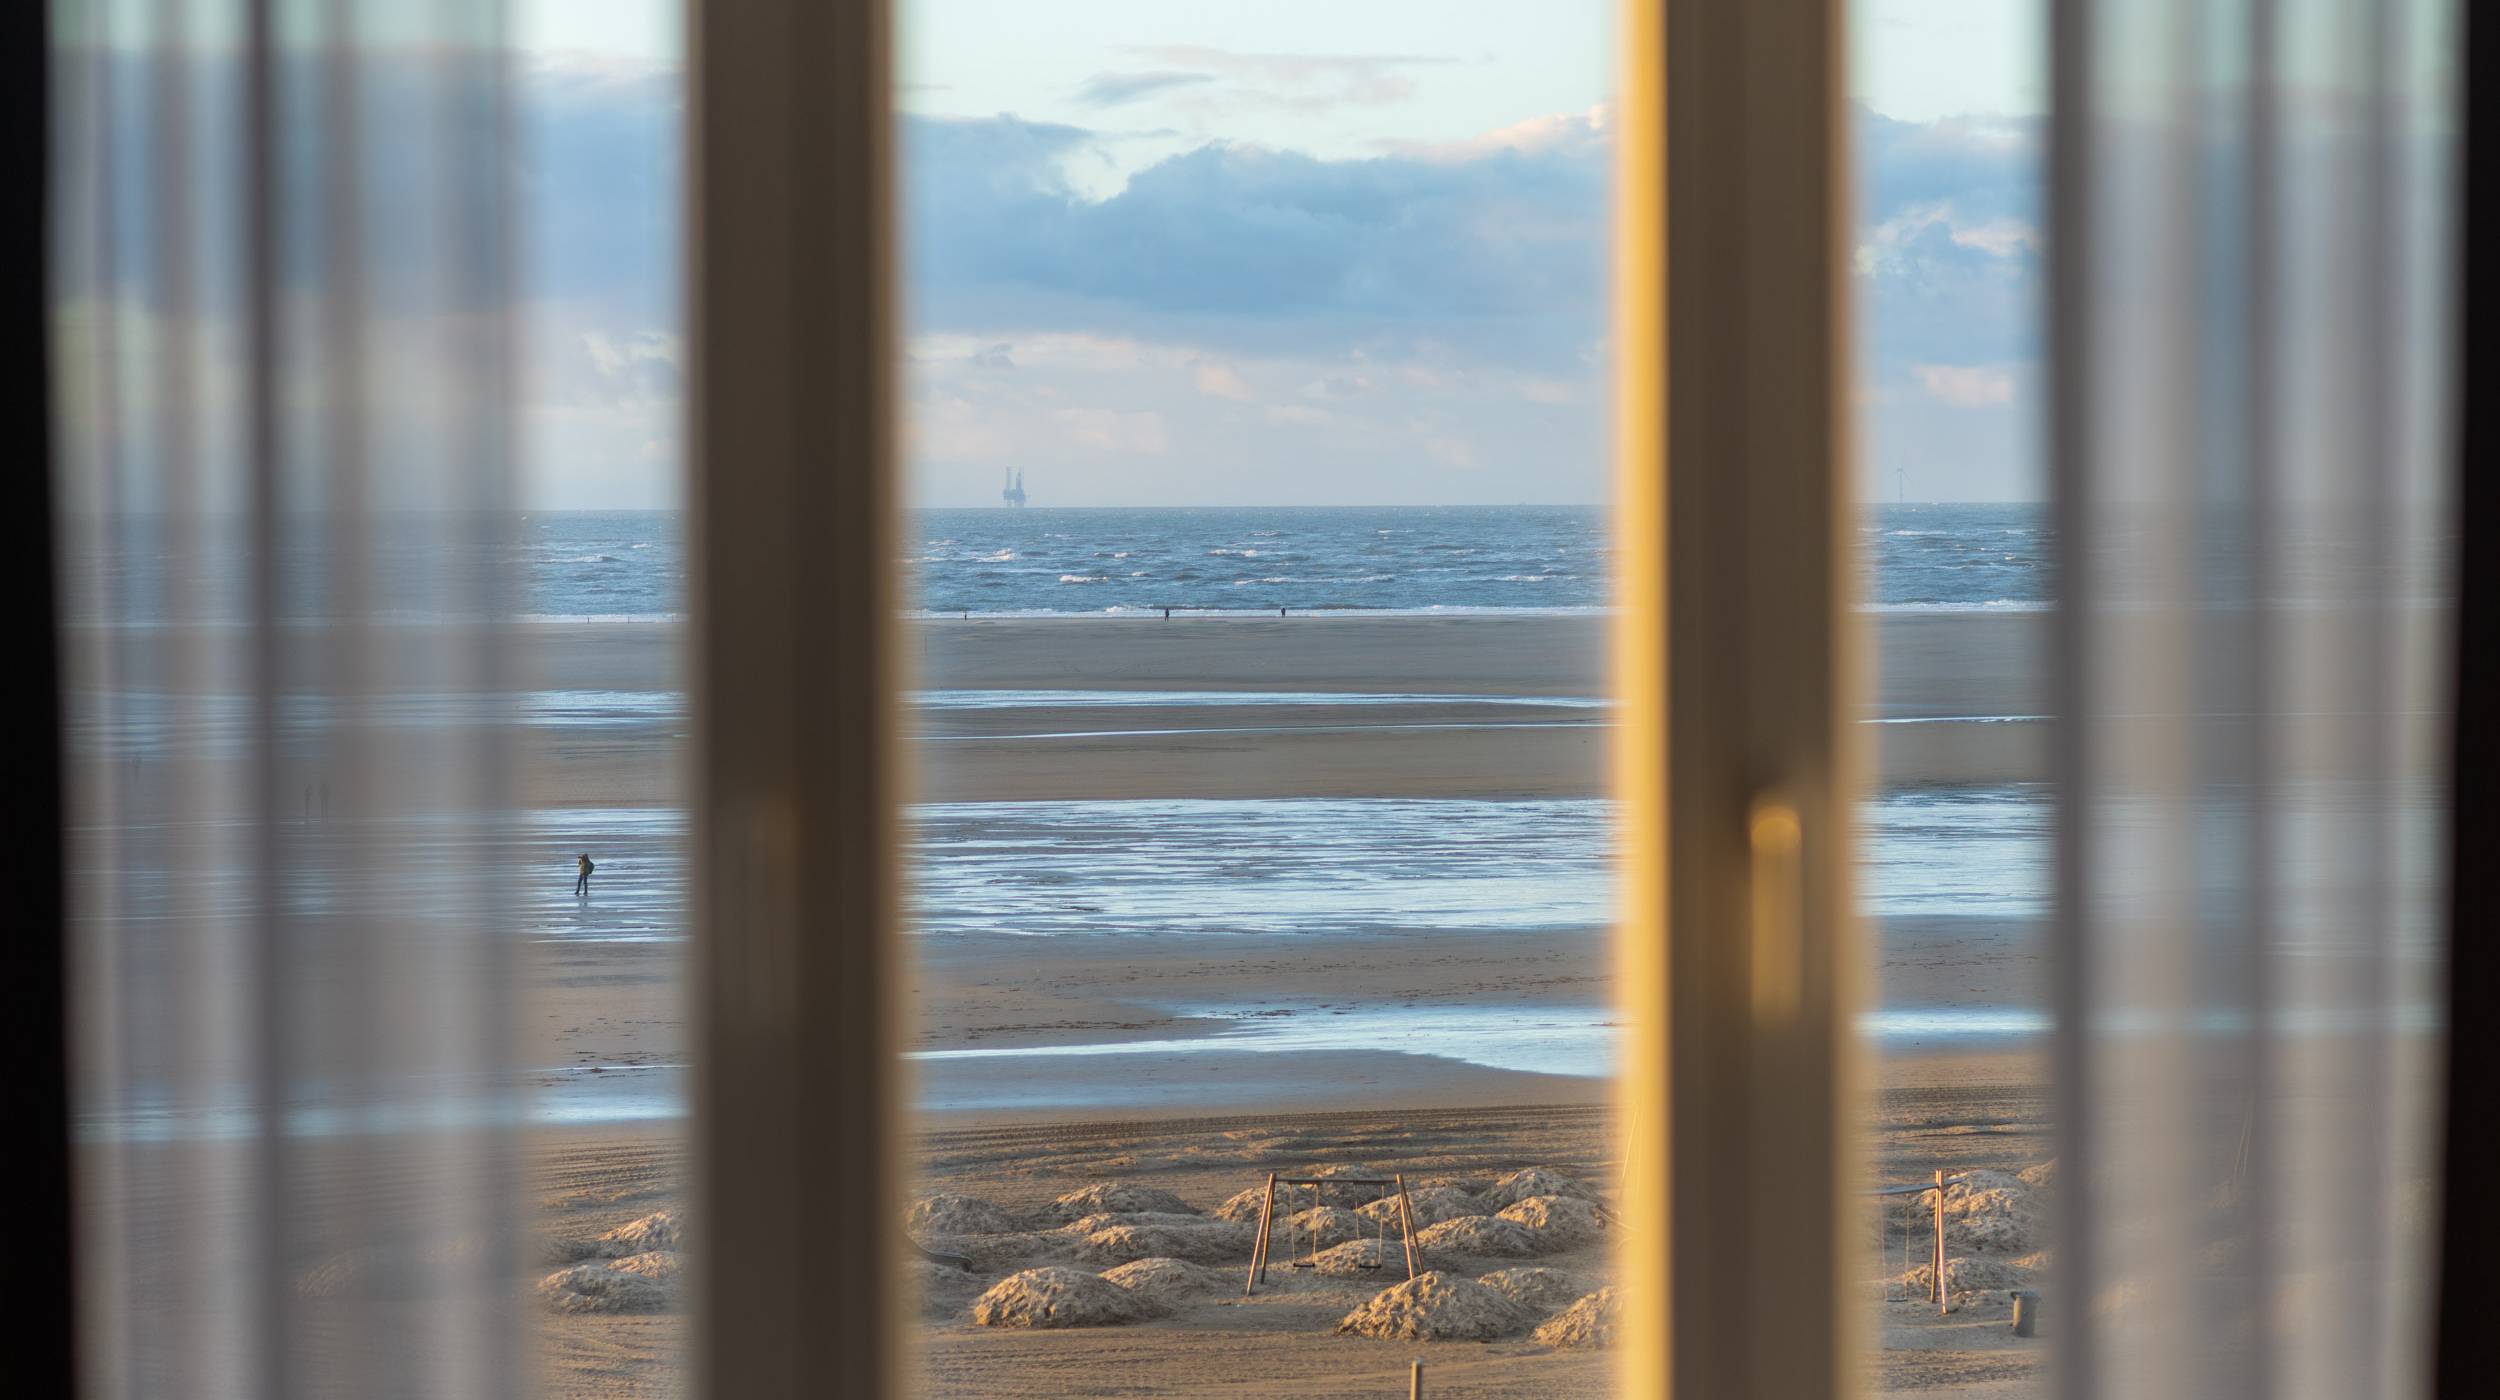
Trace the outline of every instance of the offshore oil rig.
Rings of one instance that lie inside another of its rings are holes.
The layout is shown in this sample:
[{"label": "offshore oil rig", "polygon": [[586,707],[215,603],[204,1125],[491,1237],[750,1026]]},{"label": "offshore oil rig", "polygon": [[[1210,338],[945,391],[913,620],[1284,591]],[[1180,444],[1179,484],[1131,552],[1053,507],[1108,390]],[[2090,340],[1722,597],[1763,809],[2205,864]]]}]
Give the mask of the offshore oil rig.
[{"label": "offshore oil rig", "polygon": [[1001,493],[1002,502],[1009,506],[1021,508],[1027,504],[1027,499],[1022,470],[1010,469],[1006,473],[1005,484]]}]

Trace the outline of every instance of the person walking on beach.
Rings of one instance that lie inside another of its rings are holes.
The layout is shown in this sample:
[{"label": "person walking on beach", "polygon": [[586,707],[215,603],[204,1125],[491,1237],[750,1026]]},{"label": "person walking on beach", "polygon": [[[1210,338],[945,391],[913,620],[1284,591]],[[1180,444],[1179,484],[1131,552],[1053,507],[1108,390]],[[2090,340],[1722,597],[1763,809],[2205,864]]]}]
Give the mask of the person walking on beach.
[{"label": "person walking on beach", "polygon": [[595,865],[586,853],[581,853],[577,863],[577,880],[574,894],[578,897],[586,897],[592,874],[595,869]]}]

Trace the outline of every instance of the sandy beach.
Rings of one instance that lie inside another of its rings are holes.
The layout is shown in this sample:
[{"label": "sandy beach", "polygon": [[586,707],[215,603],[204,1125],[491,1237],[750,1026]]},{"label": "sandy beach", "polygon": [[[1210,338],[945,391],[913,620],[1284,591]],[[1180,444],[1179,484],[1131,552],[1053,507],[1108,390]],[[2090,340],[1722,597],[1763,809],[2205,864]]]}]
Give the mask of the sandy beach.
[{"label": "sandy beach", "polygon": [[[918,1108],[913,1197],[957,1192],[1036,1228],[973,1243],[972,1274],[934,1279],[918,1353],[928,1394],[1392,1393],[1415,1354],[1431,1363],[1436,1396],[1600,1393],[1604,1354],[1536,1342],[1527,1313],[1482,1345],[1393,1343],[1335,1331],[1389,1276],[1297,1271],[1252,1303],[1222,1288],[1157,1301],[1153,1318],[1118,1327],[1042,1330],[977,1326],[974,1295],[1027,1266],[1104,1270],[1120,1253],[1048,1218],[1057,1199],[1091,1185],[1123,1181],[1213,1212],[1276,1169],[1362,1166],[1467,1194],[1491,1217],[1508,1174],[1539,1167],[1603,1202],[1619,1184],[1605,1052],[1613,1012],[1605,895],[1605,618],[1584,615],[915,619],[905,633],[917,673],[902,721],[913,748],[917,925],[906,1070]],[[531,935],[522,954],[523,1056],[542,1107],[530,1154],[547,1249],[606,1279],[602,1236],[682,1211],[685,1066],[682,638],[671,624],[615,622],[526,627],[512,777],[526,818],[515,876]],[[1923,900],[1920,827],[2030,821],[2005,795],[2036,772],[2038,614],[1878,616],[1881,654],[1916,662],[1882,677],[1864,717],[1889,791],[1991,792],[1996,806],[1885,809],[1915,855],[1869,887],[1907,912],[1872,919],[1879,1004],[1924,1009],[1943,1029],[1885,1032],[1881,1099],[1867,1106],[1872,1179],[1900,1182],[1972,1166],[2012,1174],[2046,1156],[2040,1074],[2015,1037],[1960,1034],[1952,1014],[2039,1004],[2038,930],[2023,913],[1947,915]],[[1902,1230],[1868,1207],[1869,1377],[1888,1393],[2023,1395],[2038,1354],[2004,1340],[2001,1289],[1942,1319],[1900,1282]],[[579,1396],[675,1394],[684,1333],[664,1288],[629,1306],[540,1307],[543,1392]],[[1516,1258],[1448,1251],[1434,1264],[1469,1280],[1515,1267],[1554,1270],[1540,1288],[1596,1291],[1612,1278],[1603,1235],[1547,1238]],[[458,696],[426,675],[416,646],[377,675],[413,724]],[[590,900],[570,898],[572,851],[602,862]],[[1228,1234],[1203,1264],[1229,1273],[1247,1260]]]},{"label": "sandy beach", "polygon": [[[1037,938],[1001,928],[916,940],[909,1074],[921,1112],[912,1194],[961,1193],[1023,1218],[1094,1182],[1132,1182],[1211,1211],[1275,1170],[1346,1164],[1480,1187],[1522,1167],[1545,1167],[1611,1199],[1618,1181],[1607,1079],[1470,1063],[1396,1027],[1466,1028],[1474,1017],[1599,1029],[1608,1021],[1612,962],[1601,918],[1568,928],[1361,927],[1268,937],[1180,928],[1141,938]],[[918,619],[907,625],[916,701],[903,716],[935,840],[1001,840],[974,820],[981,803],[1284,802],[1339,799],[1570,801],[1603,797],[1607,738],[1601,617]],[[1603,1353],[1540,1346],[1525,1334],[1469,1347],[1385,1343],[1333,1330],[1388,1277],[1297,1274],[1255,1302],[1216,1289],[1133,1326],[1063,1330],[979,1327],[969,1320],[973,1294],[1021,1266],[1103,1267],[1079,1240],[983,1245],[977,1278],[941,1281],[917,1353],[927,1394],[1389,1393],[1414,1355],[1427,1356],[1436,1394],[1522,1396],[1602,1392]],[[1884,616],[1881,641],[1929,676],[1888,675],[1869,706],[1869,732],[1895,783],[1999,783],[2033,776],[2037,616]],[[1867,1119],[1874,1177],[1902,1181],[1972,1166],[2013,1173],[2045,1157],[2044,1093],[2032,1058],[2004,1049],[1943,1053],[1912,1041],[1896,1046]],[[539,1064],[668,1096],[684,1057],[677,943],[551,939],[532,945]],[[1975,1294],[1949,1319],[1878,1279],[1899,1271],[1900,1234],[1869,1205],[1870,1382],[1888,1393],[2026,1394],[2038,1354],[2006,1343],[2000,1297]],[[582,1239],[682,1205],[682,1155],[668,1119],[542,1134],[536,1165],[552,1233]],[[2036,1003],[2038,954],[2023,919],[1901,918],[1878,926],[1880,999],[1938,1008]],[[659,808],[675,800],[682,715],[665,709],[596,726],[533,728],[523,749],[530,802],[578,814]],[[551,1395],[668,1394],[681,1325],[666,1312],[550,1316],[543,1377]],[[543,626],[528,652],[545,688],[664,693],[678,666],[674,629],[652,623]],[[1447,1259],[1467,1275],[1533,1265],[1593,1290],[1612,1278],[1604,1239],[1513,1260]]]},{"label": "sandy beach", "polygon": [[[1168,1314],[1132,1325],[1064,1330],[978,1327],[964,1315],[974,1294],[1016,1266],[1056,1260],[1098,1270],[1105,1259],[1051,1233],[1003,1240],[960,1282],[938,1274],[913,1351],[924,1394],[975,1396],[1264,1393],[1298,1395],[1397,1394],[1411,1359],[1425,1360],[1435,1394],[1520,1397],[1605,1394],[1610,1375],[1603,1351],[1544,1346],[1524,1334],[1482,1343],[1397,1343],[1337,1332],[1339,1319],[1403,1275],[1402,1265],[1351,1277],[1274,1268],[1261,1295],[1240,1297],[1242,1258],[1209,1260],[1223,1285],[1168,1302]],[[1261,1183],[1268,1169],[1353,1164],[1423,1180],[1486,1184],[1524,1166],[1544,1166],[1611,1198],[1621,1170],[1603,1107],[1493,1102],[1479,1106],[1174,1117],[1043,1124],[993,1120],[927,1131],[915,1141],[916,1196],[962,1192],[1016,1213],[1044,1213],[1059,1195],[1108,1181],[1167,1191],[1206,1211]],[[1994,1055],[1895,1062],[1867,1116],[1872,1165],[1882,1181],[1977,1168],[2013,1173],[2044,1158],[2048,1110],[2035,1063],[2023,1056]],[[1988,1398],[2036,1394],[2041,1343],[2011,1338],[2002,1296],[1972,1294],[1944,1316],[1897,1280],[1903,1254],[1925,1246],[1900,1209],[1870,1198],[1867,1213],[1866,1378],[1873,1392]],[[669,1136],[610,1132],[544,1134],[532,1159],[539,1203],[553,1237],[583,1241],[682,1205],[684,1152]],[[541,1386],[550,1397],[675,1396],[683,1319],[664,1313],[552,1315],[542,1323]],[[1467,1274],[1551,1269],[1565,1288],[1598,1289],[1613,1278],[1607,1237],[1515,1257],[1427,1256],[1426,1265]]]}]

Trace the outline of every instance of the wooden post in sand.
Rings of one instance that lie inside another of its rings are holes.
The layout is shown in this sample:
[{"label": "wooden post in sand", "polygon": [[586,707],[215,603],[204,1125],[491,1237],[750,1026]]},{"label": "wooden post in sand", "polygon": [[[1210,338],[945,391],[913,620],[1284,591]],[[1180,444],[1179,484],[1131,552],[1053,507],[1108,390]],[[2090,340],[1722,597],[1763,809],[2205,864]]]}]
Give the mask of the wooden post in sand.
[{"label": "wooden post in sand", "polygon": [[1933,1245],[1931,1255],[1931,1301],[1938,1303],[1940,1315],[1948,1311],[1945,1276],[1946,1264],[1945,1241],[1945,1172],[1938,1168],[1934,1174]]},{"label": "wooden post in sand", "polygon": [[[1396,1173],[1393,1178],[1396,1184],[1402,1239],[1409,1279],[1417,1277],[1417,1259],[1410,1203],[1401,1173]],[[1419,1376],[1421,1363],[1417,1363]]]},{"label": "wooden post in sand", "polygon": [[1261,1207],[1258,1233],[1245,1285],[1245,1296],[1251,1295],[1264,1273],[1269,1241],[1276,1180],[1276,1173],[1269,1172]]},{"label": "wooden post in sand", "polygon": [[1420,1360],[1411,1362],[1410,1381],[1410,1400],[1422,1400],[1423,1392],[1423,1369]]}]

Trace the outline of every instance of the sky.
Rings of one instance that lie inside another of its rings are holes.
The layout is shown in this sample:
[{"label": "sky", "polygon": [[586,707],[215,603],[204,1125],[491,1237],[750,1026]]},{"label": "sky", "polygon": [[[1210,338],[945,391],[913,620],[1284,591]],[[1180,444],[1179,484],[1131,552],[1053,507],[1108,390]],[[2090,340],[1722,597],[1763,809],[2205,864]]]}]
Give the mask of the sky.
[{"label": "sky", "polygon": [[[1022,468],[1036,505],[1596,502],[1605,496],[1612,0],[1495,6],[1402,0],[1112,1],[1045,7],[991,0],[901,0],[897,81],[905,321],[903,437],[908,493],[921,505],[993,504],[1007,468]],[[2037,500],[2040,0],[1881,0],[1852,7],[1860,491],[1870,499]],[[680,341],[675,287],[679,38],[656,0],[522,0],[517,11],[528,156],[531,372],[525,390],[534,506],[666,506],[677,498]]]}]

